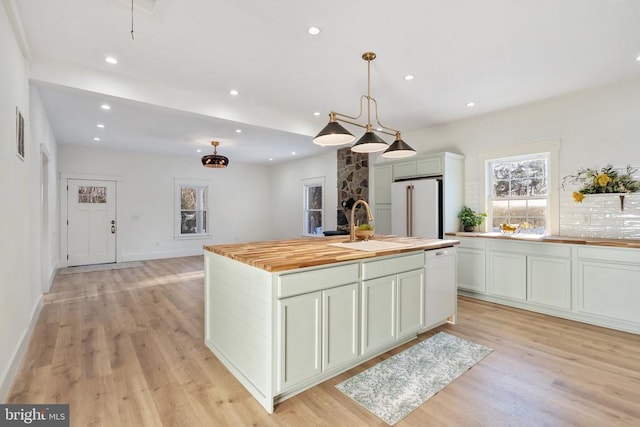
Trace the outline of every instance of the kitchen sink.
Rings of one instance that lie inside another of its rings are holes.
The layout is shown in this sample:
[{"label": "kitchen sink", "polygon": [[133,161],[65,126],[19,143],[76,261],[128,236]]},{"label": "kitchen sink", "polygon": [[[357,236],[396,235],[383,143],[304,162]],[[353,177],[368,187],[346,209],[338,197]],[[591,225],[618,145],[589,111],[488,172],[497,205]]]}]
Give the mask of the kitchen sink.
[{"label": "kitchen sink", "polygon": [[410,245],[399,243],[383,241],[371,240],[366,241],[360,240],[359,241],[351,242],[329,243],[328,246],[334,246],[349,249],[374,252],[379,251],[398,249],[409,247]]}]

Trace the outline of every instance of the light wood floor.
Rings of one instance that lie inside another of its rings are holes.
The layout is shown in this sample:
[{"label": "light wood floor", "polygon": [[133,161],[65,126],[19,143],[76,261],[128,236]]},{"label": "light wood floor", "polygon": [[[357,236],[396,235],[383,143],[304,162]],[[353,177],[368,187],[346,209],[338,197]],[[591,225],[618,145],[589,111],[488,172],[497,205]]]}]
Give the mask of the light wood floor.
[{"label": "light wood floor", "polygon": [[[57,276],[40,315],[23,366],[13,386],[9,403],[70,403],[71,426],[325,426],[382,426],[386,425],[337,390],[335,384],[414,344],[416,340],[277,405],[275,413],[269,416],[203,345],[203,260],[201,256],[144,262],[144,267]],[[420,341],[440,330],[492,347],[495,351],[396,425],[401,426],[595,426],[640,425],[640,337],[461,297],[459,301],[459,325],[445,326],[419,336]]]}]

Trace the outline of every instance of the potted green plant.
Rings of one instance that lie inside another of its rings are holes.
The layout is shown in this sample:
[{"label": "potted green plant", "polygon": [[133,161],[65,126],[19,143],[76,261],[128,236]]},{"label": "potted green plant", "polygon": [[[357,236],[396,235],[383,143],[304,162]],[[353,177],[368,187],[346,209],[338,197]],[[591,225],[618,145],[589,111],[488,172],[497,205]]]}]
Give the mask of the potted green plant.
[{"label": "potted green plant", "polygon": [[366,223],[368,224],[362,224],[356,227],[354,231],[355,237],[361,240],[367,240],[374,236],[374,226],[371,224]]},{"label": "potted green plant", "polygon": [[459,213],[458,216],[462,224],[463,228],[465,232],[470,232],[475,231],[475,227],[481,225],[487,215],[486,213],[478,213],[465,205]]}]

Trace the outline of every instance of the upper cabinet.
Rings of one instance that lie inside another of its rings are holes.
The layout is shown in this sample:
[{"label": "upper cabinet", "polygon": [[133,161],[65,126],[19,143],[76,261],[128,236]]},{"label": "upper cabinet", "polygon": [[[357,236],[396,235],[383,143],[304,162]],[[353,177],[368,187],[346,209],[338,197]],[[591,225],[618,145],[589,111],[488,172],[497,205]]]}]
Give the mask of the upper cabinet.
[{"label": "upper cabinet", "polygon": [[443,182],[443,210],[444,232],[454,232],[459,231],[459,222],[457,215],[464,204],[464,156],[452,153],[444,152],[412,158],[375,164],[373,168],[373,196],[374,214],[376,231],[380,234],[391,234],[391,216],[387,213],[391,212],[391,185],[394,181],[438,176],[442,176]]}]

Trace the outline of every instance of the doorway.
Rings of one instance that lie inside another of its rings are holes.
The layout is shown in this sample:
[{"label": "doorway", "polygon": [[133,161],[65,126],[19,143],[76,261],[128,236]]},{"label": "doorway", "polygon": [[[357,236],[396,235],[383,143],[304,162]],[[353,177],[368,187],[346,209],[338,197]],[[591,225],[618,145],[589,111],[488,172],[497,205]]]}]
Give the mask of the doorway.
[{"label": "doorway", "polygon": [[117,235],[116,212],[116,182],[107,180],[67,179],[67,266],[76,266],[93,264],[116,263],[116,239]]}]

